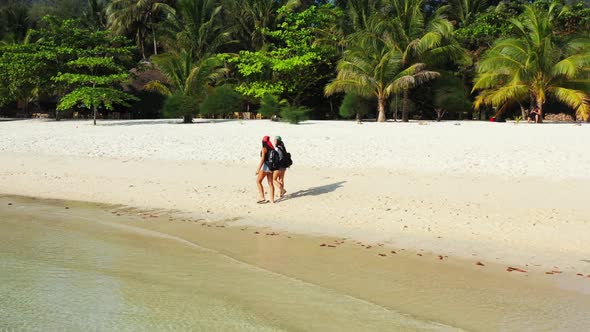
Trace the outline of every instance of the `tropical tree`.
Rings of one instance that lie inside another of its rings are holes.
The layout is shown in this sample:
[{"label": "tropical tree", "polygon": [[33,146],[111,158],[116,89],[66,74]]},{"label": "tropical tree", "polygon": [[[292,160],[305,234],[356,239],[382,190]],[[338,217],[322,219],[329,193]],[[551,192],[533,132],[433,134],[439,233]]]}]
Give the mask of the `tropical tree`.
[{"label": "tropical tree", "polygon": [[188,50],[193,53],[194,59],[199,60],[203,59],[217,52],[231,41],[231,33],[230,28],[223,25],[221,20],[222,6],[215,0],[178,0],[177,5],[177,9],[174,15],[169,15],[168,19],[164,25],[165,33],[165,39],[168,49],[175,50],[181,49]]},{"label": "tropical tree", "polygon": [[127,80],[130,74],[121,66],[117,65],[113,57],[81,57],[77,59],[69,62],[68,65],[72,68],[72,72],[61,73],[54,79],[58,82],[64,82],[71,86],[76,86],[73,90],[65,95],[61,100],[58,106],[58,110],[63,110],[70,109],[81,104],[89,108],[93,111],[93,124],[96,125],[97,113],[97,107],[102,106],[106,109],[113,109],[116,105],[125,106],[129,106],[128,101],[138,99],[133,96],[120,90],[116,86]]},{"label": "tropical tree", "polygon": [[473,91],[480,91],[475,103],[476,108],[486,105],[497,107],[499,113],[512,104],[530,102],[530,106],[539,108],[542,116],[547,98],[552,98],[572,108],[580,118],[587,119],[590,115],[590,98],[588,92],[590,88],[590,42],[587,36],[563,39],[555,33],[557,19],[566,9],[556,12],[554,3],[547,10],[527,4],[521,18],[509,20],[517,32],[515,37],[501,39],[487,52],[479,63]]},{"label": "tropical tree", "polygon": [[474,17],[478,13],[484,10],[488,7],[488,0],[451,0],[449,1],[451,8],[451,18],[456,19],[459,23],[463,23]]},{"label": "tropical tree", "polygon": [[168,82],[154,81],[149,82],[144,88],[149,91],[154,91],[169,97],[175,95],[185,96],[184,100],[191,100],[194,104],[195,108],[189,108],[190,113],[182,114],[186,123],[192,122],[193,111],[198,109],[198,104],[202,102],[211,88],[227,74],[227,70],[223,66],[223,60],[217,56],[211,56],[198,60],[193,53],[187,50],[182,49],[177,52],[171,52],[154,57],[153,60],[160,70],[166,77]]},{"label": "tropical tree", "polygon": [[367,30],[351,35],[350,46],[345,52],[337,67],[338,74],[335,80],[328,84],[325,88],[326,95],[342,92],[364,97],[375,97],[377,101],[378,121],[383,123],[386,119],[385,111],[387,99],[392,95],[406,91],[438,76],[437,72],[426,70],[425,63],[414,63],[408,66],[405,62],[405,52],[393,37],[386,23],[379,17],[373,15]]},{"label": "tropical tree", "polygon": [[223,0],[224,23],[233,25],[232,34],[239,43],[242,49],[251,50],[259,50],[269,42],[269,36],[264,32],[276,26],[277,20],[280,16],[277,12],[283,5],[292,8],[299,6],[299,0],[280,0],[276,1],[260,0],[245,0],[241,1],[229,0]]},{"label": "tropical tree", "polygon": [[107,7],[107,13],[109,26],[115,33],[122,34],[131,33],[135,35],[135,39],[138,45],[143,58],[146,59],[145,44],[149,32],[151,32],[153,43],[153,54],[157,55],[158,53],[156,30],[156,24],[168,15],[174,13],[174,8],[168,4],[170,0],[112,0]]},{"label": "tropical tree", "polygon": [[[387,0],[383,11],[387,17],[391,17],[392,33],[395,37],[395,42],[402,51],[402,68],[410,68],[417,64],[419,68],[434,67],[458,63],[469,63],[468,54],[454,38],[454,29],[452,23],[445,17],[449,7],[443,6],[437,9],[429,19],[425,17],[423,0]],[[415,81],[407,80],[408,84],[402,91],[402,121],[409,122],[410,103],[410,90],[424,83],[427,80]],[[435,78],[431,74],[428,79]]]}]

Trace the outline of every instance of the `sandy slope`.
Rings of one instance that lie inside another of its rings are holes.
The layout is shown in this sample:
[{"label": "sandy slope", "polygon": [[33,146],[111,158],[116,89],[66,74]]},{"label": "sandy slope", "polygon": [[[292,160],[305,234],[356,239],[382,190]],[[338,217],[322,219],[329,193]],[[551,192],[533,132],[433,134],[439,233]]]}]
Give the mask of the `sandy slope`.
[{"label": "sandy slope", "polygon": [[[0,192],[45,197],[125,204],[142,207],[176,209],[192,212],[199,217],[216,220],[229,218],[238,223],[266,225],[298,232],[345,236],[401,248],[414,249],[516,265],[538,270],[558,268],[570,272],[590,274],[590,208],[587,203],[590,192],[590,154],[583,151],[590,137],[590,126],[476,123],[384,124],[368,123],[361,125],[345,122],[316,122],[295,126],[264,121],[208,123],[185,125],[162,122],[114,122],[94,127],[85,122],[52,122],[24,121],[0,124]],[[254,175],[261,135],[282,134],[297,164],[288,172],[289,198],[275,205],[256,206]]]}]

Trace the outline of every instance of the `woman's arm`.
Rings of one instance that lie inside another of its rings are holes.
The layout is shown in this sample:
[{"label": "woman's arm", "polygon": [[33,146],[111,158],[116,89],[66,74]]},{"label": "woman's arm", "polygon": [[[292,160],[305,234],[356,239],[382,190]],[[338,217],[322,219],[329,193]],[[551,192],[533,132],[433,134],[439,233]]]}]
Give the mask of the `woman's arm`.
[{"label": "woman's arm", "polygon": [[257,167],[255,175],[256,174],[257,176],[265,160],[266,152],[267,154],[266,148],[262,148],[261,154],[261,158]]}]

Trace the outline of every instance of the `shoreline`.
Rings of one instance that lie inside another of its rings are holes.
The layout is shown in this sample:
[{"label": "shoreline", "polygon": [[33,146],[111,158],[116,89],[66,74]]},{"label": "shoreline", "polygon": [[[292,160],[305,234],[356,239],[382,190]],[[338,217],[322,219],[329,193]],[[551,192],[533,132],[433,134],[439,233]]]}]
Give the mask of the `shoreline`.
[{"label": "shoreline", "polygon": [[[230,220],[237,225],[249,225],[302,234],[348,237],[373,245],[380,244],[396,249],[404,249],[513,266],[541,273],[557,269],[571,275],[590,274],[590,255],[586,246],[590,208],[584,207],[585,198],[590,196],[590,182],[582,179],[553,181],[526,178],[502,179],[491,177],[447,176],[401,173],[376,169],[363,171],[314,169],[300,167],[289,170],[287,181],[290,198],[276,204],[255,205],[254,176],[249,177],[249,167],[194,161],[171,161],[153,160],[133,161],[112,159],[3,153],[0,159],[3,169],[0,173],[0,193],[45,198],[115,204],[147,209],[162,209],[211,221]],[[521,198],[536,194],[541,190],[551,192],[554,197],[548,207],[545,202],[523,202]]]},{"label": "shoreline", "polygon": [[[393,324],[405,330],[443,330],[455,327],[481,331],[527,328],[582,329],[590,323],[583,309],[590,300],[590,280],[575,279],[567,274],[550,276],[534,273],[503,273],[502,266],[491,262],[482,267],[454,257],[446,257],[442,260],[426,252],[417,257],[413,252],[401,250],[394,254],[384,247],[365,248],[351,239],[300,235],[263,228],[241,226],[230,220],[213,222],[179,217],[173,212],[162,211],[156,212],[120,206],[100,205],[71,201],[35,199],[0,195],[0,211],[10,218],[0,225],[7,240],[9,272],[13,258],[58,235],[62,246],[72,246],[67,239],[89,243],[100,242],[110,260],[100,260],[99,274],[109,278],[117,276],[119,285],[148,279],[153,290],[172,281],[178,287],[196,287],[205,292],[210,289],[216,298],[227,294],[262,322],[273,323],[278,314],[282,327],[318,329],[324,322],[333,327],[336,319],[342,325],[347,318],[354,324]],[[70,270],[94,271],[95,267],[86,260],[63,259],[62,255],[52,256],[45,253],[36,253],[47,258],[40,260],[44,264],[64,264]],[[325,311],[332,319],[310,322],[305,319],[296,319],[306,310],[314,312],[304,314],[308,318],[331,307],[317,301],[320,295],[328,293],[337,309]],[[341,300],[347,303],[345,307],[356,305],[373,308],[369,316],[358,312],[352,317],[340,313]],[[167,264],[176,273],[149,267],[154,274],[136,268],[154,259],[156,264]],[[202,259],[207,257],[214,262],[212,275],[203,279]],[[114,242],[130,246],[122,256],[112,251]],[[292,287],[291,300],[286,302],[281,295],[275,305],[277,293],[288,292]],[[316,301],[298,302],[310,292],[315,294]],[[140,292],[122,292],[135,295],[128,301],[138,301]],[[243,281],[237,288],[231,286],[236,277]],[[94,250],[85,249],[80,254],[99,254]],[[222,266],[223,274],[216,277],[218,265]],[[23,244],[14,241],[14,235],[22,241],[33,241]],[[243,275],[258,274],[254,281]],[[168,254],[165,263],[156,258]],[[358,329],[344,324],[343,329]],[[190,273],[188,278],[178,277]],[[290,283],[279,287],[277,283]],[[237,274],[227,274],[237,269]],[[9,278],[4,282],[16,282]],[[471,315],[463,315],[466,309]]]}]

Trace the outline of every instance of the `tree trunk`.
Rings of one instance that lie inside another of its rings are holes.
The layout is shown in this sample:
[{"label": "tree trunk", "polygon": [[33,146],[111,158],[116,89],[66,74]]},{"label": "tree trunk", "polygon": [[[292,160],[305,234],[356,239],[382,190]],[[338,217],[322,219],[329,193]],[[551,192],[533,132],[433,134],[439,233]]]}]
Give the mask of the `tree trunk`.
[{"label": "tree trunk", "polygon": [[538,123],[542,123],[543,122],[544,110],[543,111],[544,100],[543,100],[540,98],[538,98],[537,101],[537,106],[539,109],[539,116]]},{"label": "tree trunk", "polygon": [[356,120],[358,124],[359,122],[359,125],[362,121],[361,117],[360,112],[356,112]]},{"label": "tree trunk", "polygon": [[386,118],[385,113],[385,98],[381,97],[379,97],[378,100],[378,117],[377,121],[380,122],[385,122]]},{"label": "tree trunk", "polygon": [[60,121],[61,120],[60,111],[56,109],[55,112],[55,119],[56,121]]},{"label": "tree trunk", "polygon": [[193,117],[193,116],[189,114],[190,115],[184,115],[183,119],[183,123],[192,123]]},{"label": "tree trunk", "polygon": [[398,96],[399,95],[395,94],[395,105],[393,117],[394,122],[397,122],[398,118]]},{"label": "tree trunk", "polygon": [[96,125],[97,113],[97,109],[96,105],[93,105],[93,124]]},{"label": "tree trunk", "polygon": [[146,60],[145,51],[144,42],[144,38],[143,34],[138,31],[137,36],[140,48],[142,55],[142,59]]},{"label": "tree trunk", "polygon": [[519,105],[521,112],[521,120],[526,120],[527,118],[526,110],[525,109],[523,105],[519,103]]},{"label": "tree trunk", "polygon": [[158,54],[157,49],[157,41],[155,31],[154,25],[150,16],[150,24],[151,26],[153,39],[154,55],[156,55]]},{"label": "tree trunk", "polygon": [[410,103],[409,94],[409,90],[404,90],[403,94],[402,107],[402,122],[409,122]]}]

